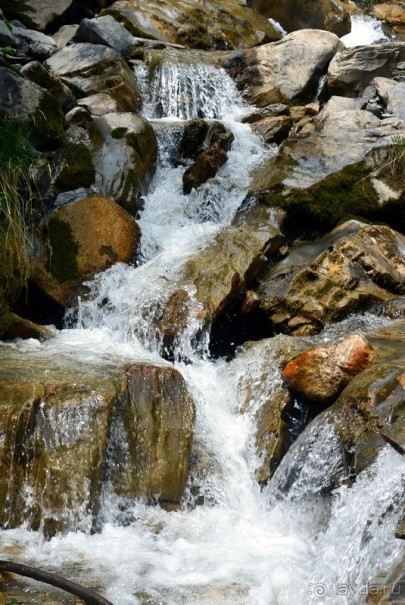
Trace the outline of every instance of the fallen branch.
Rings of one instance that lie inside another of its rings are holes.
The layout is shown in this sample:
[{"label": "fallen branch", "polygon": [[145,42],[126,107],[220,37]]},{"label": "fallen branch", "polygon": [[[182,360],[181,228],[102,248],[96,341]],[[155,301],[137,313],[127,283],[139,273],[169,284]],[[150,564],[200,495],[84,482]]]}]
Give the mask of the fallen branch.
[{"label": "fallen branch", "polygon": [[40,570],[36,568],[23,564],[7,561],[0,560],[0,572],[7,572],[16,574],[34,579],[62,589],[82,599],[88,605],[112,605],[112,603],[104,598],[96,592],[55,574]]}]

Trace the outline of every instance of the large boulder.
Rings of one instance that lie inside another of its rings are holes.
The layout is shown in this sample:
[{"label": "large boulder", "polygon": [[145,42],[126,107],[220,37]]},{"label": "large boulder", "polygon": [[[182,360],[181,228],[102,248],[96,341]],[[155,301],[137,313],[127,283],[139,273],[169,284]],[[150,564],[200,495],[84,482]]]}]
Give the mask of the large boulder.
[{"label": "large boulder", "polygon": [[66,304],[67,300],[83,280],[97,271],[105,270],[116,262],[127,262],[135,252],[140,240],[140,231],[136,222],[126,211],[113,201],[102,197],[89,197],[74,202],[66,206],[56,209],[46,220],[43,229],[41,257],[34,259],[34,267],[31,277],[50,297],[62,304]]},{"label": "large boulder", "polygon": [[326,73],[330,62],[336,53],[344,48],[343,44],[335,34],[324,31],[311,29],[294,32],[286,36],[280,41],[232,54],[223,61],[226,68],[232,76],[250,104],[262,107],[269,104],[282,103],[295,104],[299,102],[308,102],[312,101],[318,85],[320,77]]},{"label": "large boulder", "polygon": [[398,148],[395,142],[405,135],[405,122],[397,118],[381,118],[364,108],[365,100],[332,97],[320,113],[295,136],[286,141],[277,155],[266,160],[253,174],[250,194],[269,205],[283,207],[287,212],[286,228],[294,234],[324,232],[346,218],[357,217],[390,221],[399,229],[405,228],[403,222],[402,201],[404,193],[404,183],[400,173],[395,174],[395,163],[390,161],[390,155],[396,154]]},{"label": "large boulder", "polygon": [[381,44],[366,46],[359,46],[347,49],[337,54],[331,62],[329,66],[327,83],[330,94],[351,97],[359,97],[375,77],[400,78],[404,75],[405,49],[405,42],[387,42]]},{"label": "large boulder", "polygon": [[38,61],[32,61],[22,67],[20,74],[32,82],[45,89],[55,98],[60,102],[63,112],[66,113],[75,107],[77,103],[75,96],[69,88],[58,78],[52,74]]},{"label": "large boulder", "polygon": [[136,80],[133,73],[119,52],[112,48],[100,44],[78,43],[64,48],[52,56],[45,64],[48,69],[70,87],[78,98],[104,92],[108,93],[112,98],[116,100],[120,111],[135,111],[139,108],[141,99]]},{"label": "large boulder", "polygon": [[130,212],[135,212],[141,208],[140,198],[145,192],[153,172],[157,149],[156,136],[150,124],[144,118],[132,113],[111,113],[103,116],[94,118],[89,130],[91,154],[96,173],[96,186],[103,195],[113,199]]},{"label": "large boulder", "polygon": [[84,363],[71,352],[51,356],[46,351],[26,352],[16,347],[1,346],[0,351],[0,458],[3,464],[0,479],[0,526],[9,528],[18,527],[24,522],[31,529],[42,529],[46,535],[80,529],[90,531],[96,525],[102,494],[102,482],[107,478],[112,492],[127,499],[155,497],[162,501],[178,501],[183,495],[188,471],[194,413],[194,405],[181,375],[170,367],[138,363],[128,368],[128,361],[110,358],[104,362],[96,361]]},{"label": "large boulder", "polygon": [[76,33],[73,39],[76,42],[86,42],[94,44],[102,44],[110,47],[114,49],[125,56],[131,56],[137,45],[136,39],[119,23],[110,14],[92,19],[83,19],[80,24]]},{"label": "large boulder", "polygon": [[13,69],[0,66],[0,79],[1,83],[0,94],[0,114],[7,115],[10,119],[27,123],[32,142],[40,149],[58,148],[65,139],[63,120],[63,114],[59,99],[43,88],[21,76]]},{"label": "large boulder", "polygon": [[128,403],[122,408],[117,410],[116,422],[120,420],[125,428],[124,443],[128,443],[127,454],[123,456],[121,436],[113,446],[115,450],[113,460],[109,470],[109,476],[115,492],[120,496],[129,497],[136,495],[144,495],[167,502],[178,502],[184,494],[188,475],[194,417],[194,405],[184,381],[178,371],[172,368],[142,363],[137,363],[129,367],[126,372],[128,383]]},{"label": "large boulder", "polygon": [[328,236],[319,241],[297,247],[284,259],[257,277],[260,285],[256,293],[260,301],[260,307],[269,317],[277,330],[297,335],[314,333],[322,329],[325,323],[338,320],[353,312],[368,308],[374,303],[394,299],[405,292],[405,237],[385,226],[368,226],[352,221],[338,228]]},{"label": "large boulder", "polygon": [[405,81],[397,81],[386,78],[379,77],[372,80],[378,95],[383,102],[388,112],[405,121],[405,105],[404,101],[405,97]]},{"label": "large boulder", "polygon": [[249,4],[266,17],[277,20],[287,32],[303,29],[315,29],[331,31],[340,37],[350,32],[351,28],[350,15],[346,4],[339,0],[250,0]]},{"label": "large boulder", "polygon": [[221,313],[235,304],[250,282],[258,274],[266,256],[273,257],[284,242],[284,238],[279,229],[284,215],[261,206],[257,206],[237,215],[232,224],[221,231],[206,247],[187,261],[176,281],[175,288],[170,294],[157,319],[157,326],[166,343],[172,343],[184,330],[192,319],[203,327],[207,327],[219,317]]},{"label": "large boulder", "polygon": [[270,23],[252,9],[244,6],[236,0],[120,0],[107,9],[102,13],[111,15],[125,27],[134,36],[159,40],[163,42],[175,43],[194,48],[226,50],[248,47],[279,39],[279,35]]}]

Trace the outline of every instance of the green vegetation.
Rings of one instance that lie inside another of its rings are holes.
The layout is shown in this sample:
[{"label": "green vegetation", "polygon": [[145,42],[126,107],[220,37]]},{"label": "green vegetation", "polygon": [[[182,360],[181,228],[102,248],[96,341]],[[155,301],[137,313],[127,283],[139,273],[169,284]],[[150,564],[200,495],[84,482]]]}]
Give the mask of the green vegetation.
[{"label": "green vegetation", "polygon": [[29,263],[28,248],[32,239],[32,217],[31,206],[33,195],[30,177],[30,169],[35,151],[29,140],[25,126],[3,116],[0,120],[0,299],[10,302],[17,296],[21,288],[25,284],[29,270]]}]

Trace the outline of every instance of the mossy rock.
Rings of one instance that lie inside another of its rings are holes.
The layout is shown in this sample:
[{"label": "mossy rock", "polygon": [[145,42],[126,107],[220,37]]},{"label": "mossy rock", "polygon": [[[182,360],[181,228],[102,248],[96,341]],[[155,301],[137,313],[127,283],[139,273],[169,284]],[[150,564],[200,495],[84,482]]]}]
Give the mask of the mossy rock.
[{"label": "mossy rock", "polygon": [[77,189],[81,187],[87,188],[93,186],[95,179],[95,170],[89,148],[84,143],[74,143],[68,142],[62,149],[55,160],[56,172],[52,188],[55,193]]}]

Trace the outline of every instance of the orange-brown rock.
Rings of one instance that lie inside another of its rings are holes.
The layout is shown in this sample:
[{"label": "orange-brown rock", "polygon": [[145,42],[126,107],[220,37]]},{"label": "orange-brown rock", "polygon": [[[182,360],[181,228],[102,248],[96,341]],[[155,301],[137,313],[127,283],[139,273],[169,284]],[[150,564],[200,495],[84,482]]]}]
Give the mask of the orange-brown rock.
[{"label": "orange-brown rock", "polygon": [[371,363],[373,356],[372,348],[362,337],[354,335],[349,337],[339,344],[331,347],[311,349],[301,354],[289,361],[282,373],[283,378],[291,390],[311,402],[322,405],[332,402],[340,393],[353,377],[363,370]]},{"label": "orange-brown rock", "polygon": [[271,117],[265,118],[253,124],[252,129],[262,138],[265,143],[274,143],[279,144],[288,137],[292,124],[291,118],[287,116],[277,116],[275,117]]},{"label": "orange-brown rock", "polygon": [[82,279],[96,271],[105,270],[116,262],[128,262],[140,241],[140,229],[130,214],[112,200],[101,197],[88,197],[58,209],[51,215],[46,224],[42,257],[35,270],[33,276],[42,290],[59,302],[64,304]]},{"label": "orange-brown rock", "polygon": [[374,6],[372,10],[374,16],[379,19],[385,21],[391,25],[399,38],[400,39],[405,40],[405,0],[396,0],[395,2],[389,3],[381,3]]}]

